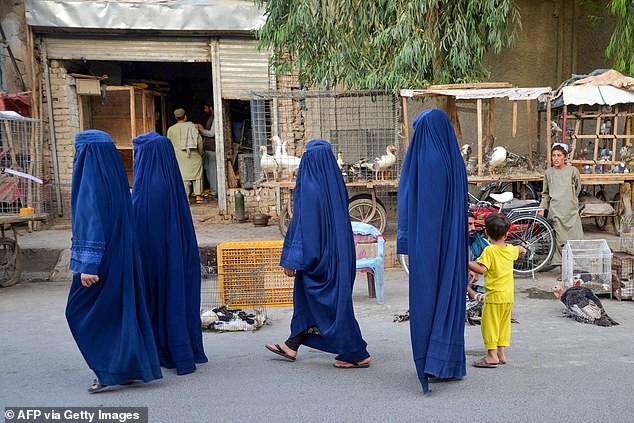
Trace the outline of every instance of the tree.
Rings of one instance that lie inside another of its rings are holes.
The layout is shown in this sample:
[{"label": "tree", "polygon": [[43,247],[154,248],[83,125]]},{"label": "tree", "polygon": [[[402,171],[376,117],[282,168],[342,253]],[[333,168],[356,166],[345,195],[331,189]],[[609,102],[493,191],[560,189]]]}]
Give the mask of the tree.
[{"label": "tree", "polygon": [[514,0],[255,0],[256,4],[265,9],[267,21],[258,32],[260,48],[273,49],[273,67],[278,73],[297,72],[301,85],[316,87],[338,86],[347,88],[396,90],[424,86],[431,84],[469,82],[480,80],[489,74],[481,65],[484,54],[490,50],[496,53],[515,42],[517,31],[521,26],[519,10]]},{"label": "tree", "polygon": [[630,0],[611,0],[609,7],[610,14],[617,19],[616,26],[606,50],[607,57],[613,57],[614,61],[613,66],[618,71],[634,76],[634,1]]}]

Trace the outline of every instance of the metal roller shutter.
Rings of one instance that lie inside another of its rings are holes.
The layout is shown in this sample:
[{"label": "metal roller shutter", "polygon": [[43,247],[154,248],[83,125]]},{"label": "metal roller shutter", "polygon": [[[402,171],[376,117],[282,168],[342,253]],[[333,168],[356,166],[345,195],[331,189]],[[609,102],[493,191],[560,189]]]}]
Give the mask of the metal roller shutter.
[{"label": "metal roller shutter", "polygon": [[170,62],[211,62],[209,39],[205,38],[189,38],[149,39],[138,38],[128,39],[122,37],[112,38],[105,37],[87,38],[65,38],[45,37],[48,58],[53,59],[78,60],[129,61]]},{"label": "metal roller shutter", "polygon": [[251,91],[263,91],[269,89],[269,63],[270,53],[266,52],[261,52],[257,50],[257,41],[253,39],[225,39],[221,38],[219,41],[219,51],[220,73],[222,97],[228,99],[240,99],[247,100],[251,98],[250,95]]}]

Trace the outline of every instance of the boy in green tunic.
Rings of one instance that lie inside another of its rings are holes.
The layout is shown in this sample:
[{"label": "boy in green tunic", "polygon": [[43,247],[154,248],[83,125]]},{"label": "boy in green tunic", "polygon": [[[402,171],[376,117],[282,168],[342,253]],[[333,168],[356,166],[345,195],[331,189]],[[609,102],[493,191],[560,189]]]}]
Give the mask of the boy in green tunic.
[{"label": "boy in green tunic", "polygon": [[579,211],[578,196],[581,190],[581,178],[577,168],[566,164],[569,152],[567,144],[555,143],[551,151],[552,166],[545,172],[544,177],[541,207],[548,210],[548,218],[551,219],[557,236],[556,249],[550,264],[561,265],[561,250],[568,240],[578,240],[584,238],[583,230]]},{"label": "boy in green tunic", "polygon": [[175,109],[174,114],[178,122],[167,130],[167,136],[173,144],[177,160],[188,198],[192,189],[198,203],[203,203],[202,191],[203,189],[203,163],[201,154],[203,150],[202,138],[198,132],[198,128],[192,123],[188,121],[184,109]]}]

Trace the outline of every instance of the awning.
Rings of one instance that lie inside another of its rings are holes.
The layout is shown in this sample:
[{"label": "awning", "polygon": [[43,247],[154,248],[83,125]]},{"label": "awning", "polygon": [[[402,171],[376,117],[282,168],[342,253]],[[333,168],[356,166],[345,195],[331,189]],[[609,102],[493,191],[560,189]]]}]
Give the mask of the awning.
[{"label": "awning", "polygon": [[510,88],[488,89],[456,89],[424,90],[401,90],[399,94],[403,97],[414,97],[424,95],[434,95],[451,96],[458,100],[498,98],[507,98],[510,100],[529,100],[538,99],[541,95],[548,94],[552,91],[550,87],[539,87],[535,88]]},{"label": "awning", "polygon": [[193,31],[199,33],[230,33],[251,32],[262,26],[265,21],[264,12],[255,6],[252,0],[126,0],[122,1],[50,0],[26,0],[26,14],[27,24],[39,31],[49,31],[62,29],[66,31],[112,30],[159,31]]},{"label": "awning", "polygon": [[556,99],[557,103],[554,107],[558,107],[563,104],[568,105],[610,105],[634,103],[634,92],[610,86],[601,86],[579,85],[577,86],[567,86],[562,88],[560,96]]}]

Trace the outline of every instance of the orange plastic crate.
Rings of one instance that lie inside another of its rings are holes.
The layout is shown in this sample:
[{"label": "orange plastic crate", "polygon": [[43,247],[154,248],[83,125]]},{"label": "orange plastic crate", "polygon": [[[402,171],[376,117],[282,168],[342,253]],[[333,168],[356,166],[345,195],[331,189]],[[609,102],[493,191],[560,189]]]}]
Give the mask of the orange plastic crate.
[{"label": "orange plastic crate", "polygon": [[279,265],[283,245],[283,241],[234,242],[221,243],[217,248],[218,264],[218,286],[220,303],[233,307],[248,308],[286,306],[293,306],[293,279],[284,275],[283,270]]}]

